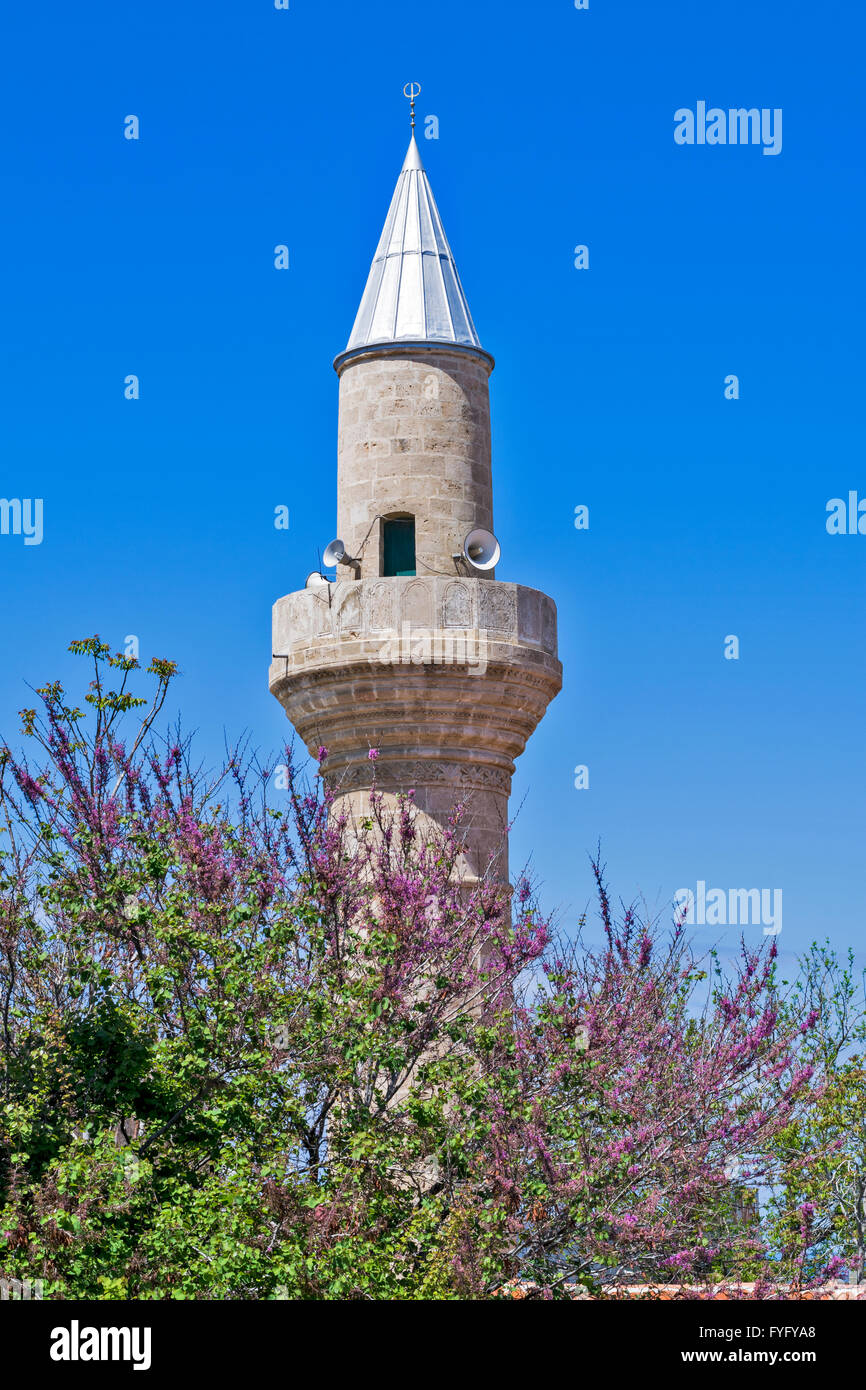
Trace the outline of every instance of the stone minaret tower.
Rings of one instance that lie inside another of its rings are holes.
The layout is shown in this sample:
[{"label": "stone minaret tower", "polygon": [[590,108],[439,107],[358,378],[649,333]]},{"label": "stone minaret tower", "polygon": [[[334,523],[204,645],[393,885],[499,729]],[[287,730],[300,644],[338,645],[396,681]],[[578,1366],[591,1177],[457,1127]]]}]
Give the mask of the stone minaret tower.
[{"label": "stone minaret tower", "polygon": [[463,869],[469,882],[489,871],[507,880],[507,808],[514,763],[561,684],[554,601],[536,590],[496,579],[493,568],[477,569],[469,557],[484,560],[464,538],[477,527],[493,532],[489,379],[494,359],[482,349],[413,133],[347,348],[333,363],[339,377],[338,533],[346,549],[333,583],[318,582],[275,603],[270,687],[312,754],[327,746],[324,772],[338,791],[338,804],[362,814],[373,777],[386,798],[411,788],[420,811],[442,824],[457,801],[465,804]]}]

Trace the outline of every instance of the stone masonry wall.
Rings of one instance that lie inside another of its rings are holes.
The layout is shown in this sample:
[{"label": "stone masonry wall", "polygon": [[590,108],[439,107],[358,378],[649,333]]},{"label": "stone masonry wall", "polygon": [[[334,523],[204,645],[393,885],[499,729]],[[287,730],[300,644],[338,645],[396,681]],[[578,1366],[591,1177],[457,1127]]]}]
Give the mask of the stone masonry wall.
[{"label": "stone masonry wall", "polygon": [[[493,530],[489,393],[490,359],[437,346],[390,354],[381,350],[345,362],[341,367],[338,457],[338,533],[352,557],[357,557],[375,516],[407,514],[415,516],[417,573],[456,573],[452,555],[460,550],[466,533],[477,527]],[[340,566],[337,579],[370,578],[381,574],[381,522],[374,523],[359,568]]]}]

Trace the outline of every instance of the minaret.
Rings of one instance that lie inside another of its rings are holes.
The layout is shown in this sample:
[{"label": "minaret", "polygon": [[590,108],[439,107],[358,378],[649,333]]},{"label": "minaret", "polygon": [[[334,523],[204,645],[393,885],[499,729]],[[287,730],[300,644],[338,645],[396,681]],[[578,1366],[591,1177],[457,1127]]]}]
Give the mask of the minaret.
[{"label": "minaret", "polygon": [[334,364],[339,377],[338,532],[345,550],[333,583],[320,581],[275,603],[270,687],[312,754],[327,746],[323,772],[337,792],[336,806],[362,816],[373,779],[387,799],[410,789],[422,814],[443,825],[456,802],[465,804],[463,873],[469,882],[488,872],[507,881],[507,808],[514,763],[561,685],[554,601],[536,590],[496,579],[491,563],[499,552],[492,539],[464,545],[471,531],[493,532],[489,379],[494,360],[480,344],[413,132],[349,342]]}]

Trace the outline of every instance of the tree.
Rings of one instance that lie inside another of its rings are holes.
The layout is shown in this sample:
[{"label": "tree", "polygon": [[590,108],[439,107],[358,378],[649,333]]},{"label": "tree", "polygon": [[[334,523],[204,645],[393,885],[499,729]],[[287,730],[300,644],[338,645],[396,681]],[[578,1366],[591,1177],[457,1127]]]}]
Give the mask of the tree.
[{"label": "tree", "polygon": [[851,950],[843,963],[827,943],[814,942],[800,963],[800,971],[786,1006],[791,1017],[811,1020],[807,1048],[818,1083],[814,1103],[780,1131],[777,1145],[782,1177],[771,1207],[775,1241],[785,1259],[807,1273],[826,1267],[850,1270],[856,1278],[862,1278],[866,1256],[866,1005],[865,972],[856,970]]},{"label": "tree", "polygon": [[764,1267],[766,1252],[738,1211],[733,1176],[751,1185],[770,1177],[774,1160],[773,1140],[784,1125],[809,1107],[811,1070],[802,1055],[798,1025],[782,1017],[774,984],[775,943],[762,952],[743,949],[739,966],[729,981],[720,974],[706,989],[707,973],[695,958],[679,921],[669,933],[650,930],[629,908],[615,921],[601,868],[594,863],[606,946],[589,952],[579,940],[545,963],[545,984],[522,1014],[517,1035],[522,1095],[535,1116],[538,1140],[530,1172],[536,1195],[524,1241],[525,1265],[545,1285],[607,1266],[649,1279],[754,1274]]},{"label": "tree", "polygon": [[[120,720],[143,703],[126,689],[135,662],[114,656],[95,638],[72,647],[94,660],[90,722],[55,683],[41,689],[42,712],[24,711],[24,731],[42,749],[43,767],[4,753],[0,798],[5,818],[0,993],[3,1021],[0,1259],[67,1295],[190,1296],[389,1296],[461,1285],[446,1259],[470,1226],[477,1260],[495,1240],[481,1213],[454,1200],[485,1127],[460,1129],[456,1113],[490,1084],[483,1063],[513,978],[545,947],[546,927],[526,912],[512,922],[507,897],[489,883],[468,896],[454,880],[458,830],[420,844],[410,798],[392,825],[374,802],[376,819],[348,841],[345,823],[331,816],[327,792],[310,793],[292,773],[282,809],[268,804],[268,772],[235,750],[212,778],[193,768],[187,742],[147,743],[140,733],[129,752],[119,735]],[[158,691],[141,728],[148,734],[174,673],[170,663],[152,663]],[[115,1134],[128,1116],[137,1137],[118,1149]],[[104,684],[115,670],[123,676],[116,692]]]},{"label": "tree", "polygon": [[[191,741],[155,726],[176,668],[154,660],[155,694],[149,703],[128,690],[138,666],[93,638],[72,645],[95,666],[85,712],[69,704],[58,683],[41,689],[41,710],[24,710],[24,733],[38,754],[0,753],[0,1274],[45,1279],[48,1293],[68,1297],[191,1298],[492,1297],[512,1278],[536,1279],[540,1293],[556,1294],[570,1278],[592,1280],[604,1266],[694,1277],[771,1266],[749,1227],[723,1217],[731,1188],[725,1162],[739,1153],[755,1177],[779,1161],[779,1135],[803,1118],[812,1097],[810,1061],[801,1024],[779,1007],[773,953],[745,952],[733,979],[708,982],[676,922],[669,932],[640,924],[631,909],[615,921],[600,864],[595,864],[606,947],[595,953],[552,932],[524,878],[510,894],[492,879],[470,889],[457,881],[461,808],[445,831],[421,831],[409,794],[392,817],[374,793],[370,819],[352,827],[335,811],[323,777],[311,787],[292,769],[275,800],[270,772],[242,745],[212,775],[193,764]],[[123,738],[129,717],[141,719],[133,739]]]}]

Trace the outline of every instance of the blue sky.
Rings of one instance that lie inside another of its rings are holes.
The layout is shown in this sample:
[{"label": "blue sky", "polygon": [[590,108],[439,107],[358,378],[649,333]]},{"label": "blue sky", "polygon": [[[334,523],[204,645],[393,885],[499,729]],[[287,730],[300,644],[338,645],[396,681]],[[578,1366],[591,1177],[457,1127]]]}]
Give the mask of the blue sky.
[{"label": "blue sky", "polygon": [[[420,80],[419,116],[439,116],[439,139],[420,143],[482,342],[498,359],[492,382],[496,527],[504,552],[498,575],[547,590],[558,602],[564,687],[517,767],[512,864],[531,856],[546,902],[571,923],[591,897],[586,853],[601,838],[615,894],[665,910],[678,887],[783,889],[785,954],[819,936],[863,950],[865,536],[827,536],[826,501],[866,487],[863,446],[863,12],[852,4],[730,0],[723,6],[559,0],[542,4],[296,0],[283,12],[269,2],[72,6],[49,1],[7,18],[0,100],[2,111],[2,497],[44,498],[43,544],[0,535],[3,606],[0,730],[13,735],[29,682],[74,674],[68,640],[97,631],[115,646],[136,633],[144,656],[172,656],[183,670],[174,700],[215,760],[226,730],[273,749],[287,726],[267,688],[272,600],[300,585],[335,526],[337,380],[330,363],[346,342],[408,138],[403,82]],[[707,105],[783,109],[783,151],[675,144],[674,111]],[[274,270],[275,244],[290,246],[291,270]],[[123,139],[124,116],[140,116],[141,140]],[[141,400],[123,399],[127,373],[141,377]],[[291,508],[289,532],[273,529],[276,505]],[[723,659],[726,635],[740,637],[740,660]],[[574,269],[575,245],[590,247],[590,270]],[[575,505],[590,507],[588,531],[573,528]],[[577,763],[590,768],[589,790],[572,786]],[[723,398],[728,374],[740,377],[740,400]]]}]

